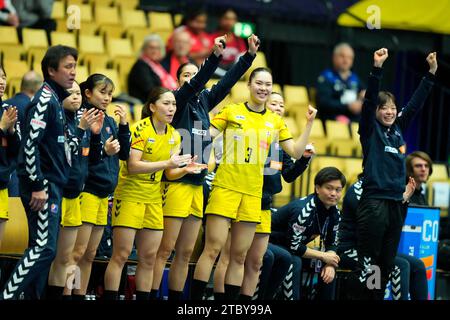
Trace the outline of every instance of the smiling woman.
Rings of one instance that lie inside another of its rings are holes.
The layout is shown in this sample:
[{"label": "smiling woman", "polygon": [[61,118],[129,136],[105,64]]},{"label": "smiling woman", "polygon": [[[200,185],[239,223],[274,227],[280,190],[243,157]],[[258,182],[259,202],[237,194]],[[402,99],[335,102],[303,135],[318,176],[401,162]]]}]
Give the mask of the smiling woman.
[{"label": "smiling woman", "polygon": [[248,102],[224,107],[211,122],[211,136],[216,137],[221,131],[223,135],[224,147],[223,159],[217,171],[205,213],[207,215],[205,247],[199,259],[195,270],[191,293],[194,300],[201,300],[216,258],[224,246],[227,240],[230,220],[234,221],[231,226],[231,236],[230,257],[225,279],[225,300],[235,300],[240,292],[244,274],[244,261],[253,241],[257,224],[261,223],[261,202],[263,186],[263,177],[262,173],[268,154],[270,145],[274,142],[278,142],[283,150],[292,157],[298,159],[303,155],[317,110],[310,106],[307,116],[307,125],[302,135],[296,142],[292,141],[292,137],[281,116],[265,109],[265,105],[272,91],[272,76],[268,68],[255,68],[250,75],[248,84],[249,94]]},{"label": "smiling woman", "polygon": [[161,179],[164,169],[176,178],[192,173],[198,168],[189,154],[180,156],[180,135],[170,124],[176,109],[176,102],[174,94],[170,90],[160,87],[155,87],[150,93],[149,98],[143,109],[143,118],[131,128],[132,136],[130,156],[126,164],[121,167],[118,184],[114,196],[112,221],[113,231],[113,253],[105,274],[105,299],[116,300],[118,296],[118,291],[123,267],[131,252],[135,239],[139,258],[136,273],[136,300],[149,300],[153,279],[153,268],[164,228],[162,207],[163,205],[160,190]]},{"label": "smiling woman", "polygon": [[[351,294],[354,299],[372,299],[379,300],[383,299],[384,292],[397,250],[400,238],[404,217],[405,200],[403,194],[405,190],[405,155],[406,149],[403,134],[410,124],[413,118],[423,106],[433,86],[437,67],[436,52],[430,53],[426,59],[429,66],[429,71],[424,77],[408,103],[398,115],[393,94],[386,92],[379,92],[383,64],[388,57],[388,52],[387,48],[381,48],[373,53],[373,67],[369,77],[368,86],[363,105],[359,131],[363,153],[364,163],[363,167],[364,171],[363,191],[356,215],[357,247],[359,265],[357,270],[352,274],[350,282],[352,286]],[[369,267],[374,264],[379,266],[381,271],[381,288],[370,290],[365,286]]]}]

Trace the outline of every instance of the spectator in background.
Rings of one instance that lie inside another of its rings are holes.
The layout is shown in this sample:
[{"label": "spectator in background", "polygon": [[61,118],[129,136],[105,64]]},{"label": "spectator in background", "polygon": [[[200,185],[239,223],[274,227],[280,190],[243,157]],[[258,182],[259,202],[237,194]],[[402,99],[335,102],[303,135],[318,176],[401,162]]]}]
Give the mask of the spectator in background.
[{"label": "spectator in background", "polygon": [[[207,18],[207,14],[205,9],[194,8],[185,15],[179,27],[175,29],[175,33],[180,30],[185,30],[190,34],[191,38],[191,42],[190,57],[197,65],[201,65],[203,62],[209,55],[213,46],[213,42],[210,37],[210,35],[206,32]],[[172,50],[173,46],[173,34],[168,41],[168,51]]]},{"label": "spectator in background", "polygon": [[218,30],[211,35],[211,39],[227,34],[227,45],[224,51],[223,57],[218,69],[216,71],[216,75],[223,76],[228,69],[237,61],[240,56],[246,52],[247,48],[245,41],[241,38],[235,35],[233,31],[234,27],[238,20],[236,12],[230,8],[222,13],[219,22]]},{"label": "spectator in background", "polygon": [[170,90],[175,90],[177,86],[176,80],[164,69],[160,62],[161,62],[165,55],[165,50],[163,42],[160,36],[156,34],[151,34],[145,38],[141,50],[141,55],[131,69],[128,78],[128,89],[130,95],[138,99],[143,103],[147,100],[149,94],[152,88],[160,86],[164,87]]},{"label": "spectator in background", "polygon": [[432,173],[432,161],[428,154],[424,152],[420,151],[415,151],[407,156],[406,161],[406,165],[407,177],[411,177],[415,180],[416,184],[415,190],[409,201],[411,205],[412,204],[428,206],[428,201],[425,195],[425,191],[422,185],[427,182],[429,177]]},{"label": "spectator in background", "polygon": [[341,43],[336,45],[333,51],[333,68],[324,70],[318,78],[317,85],[317,97],[318,115],[323,121],[328,120],[335,120],[342,121],[347,123],[351,121],[358,121],[362,106],[362,101],[364,93],[359,77],[351,71],[354,59],[354,52],[352,47],[347,43]]},{"label": "spectator in background", "polygon": [[50,43],[50,32],[56,30],[56,23],[51,17],[54,0],[12,0],[12,3],[15,8],[16,9],[19,21],[19,25],[18,34],[20,39],[18,40],[22,41],[21,28],[27,28],[44,29],[46,30],[49,43]]},{"label": "spectator in background", "polygon": [[[17,107],[18,111],[18,121],[19,125],[24,123],[25,117],[25,110],[31,99],[39,89],[42,86],[43,80],[41,75],[35,71],[28,71],[23,75],[20,86],[20,92],[13,97],[9,99],[4,101],[3,103],[8,105]],[[22,126],[21,128],[22,132],[23,130]]]},{"label": "spectator in background", "polygon": [[[42,85],[43,81],[41,75],[34,71],[27,71],[22,78],[20,88],[20,92],[13,97],[9,99],[4,101],[3,104],[9,106],[16,106],[18,113],[18,119],[17,124],[21,131],[24,132],[25,113],[25,109],[30,102],[32,98]],[[19,183],[16,171],[13,171],[9,183],[8,188],[8,192],[10,197],[19,197]]]},{"label": "spectator in background", "polygon": [[17,27],[19,26],[19,18],[17,14],[17,12],[11,1],[12,0],[1,0],[0,3],[0,25],[5,25]]},{"label": "spectator in background", "polygon": [[180,65],[191,61],[189,58],[189,54],[191,47],[191,37],[189,33],[185,30],[181,29],[182,30],[176,30],[173,34],[173,46],[172,50],[168,52],[164,59],[162,60],[161,64],[168,73],[175,79],[177,79],[177,71]]}]

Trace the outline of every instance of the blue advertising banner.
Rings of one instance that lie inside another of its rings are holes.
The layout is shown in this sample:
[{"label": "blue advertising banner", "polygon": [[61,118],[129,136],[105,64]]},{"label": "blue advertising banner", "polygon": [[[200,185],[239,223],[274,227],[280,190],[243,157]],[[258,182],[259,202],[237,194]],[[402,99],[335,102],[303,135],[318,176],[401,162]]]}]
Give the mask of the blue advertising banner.
[{"label": "blue advertising banner", "polygon": [[428,284],[428,300],[434,300],[435,292],[435,281],[437,257],[440,210],[439,208],[412,206],[408,208],[408,210],[401,237],[398,252],[401,253],[419,258],[424,262],[426,268]]}]

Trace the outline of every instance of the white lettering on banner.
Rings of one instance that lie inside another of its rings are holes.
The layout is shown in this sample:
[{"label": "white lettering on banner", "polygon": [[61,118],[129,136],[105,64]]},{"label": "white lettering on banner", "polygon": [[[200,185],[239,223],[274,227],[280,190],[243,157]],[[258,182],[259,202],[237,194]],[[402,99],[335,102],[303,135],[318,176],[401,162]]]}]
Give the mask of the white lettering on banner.
[{"label": "white lettering on banner", "polygon": [[383,151],[387,152],[397,154],[399,153],[397,149],[389,146],[385,146],[385,150]]},{"label": "white lettering on banner", "polygon": [[438,221],[425,220],[423,223],[423,231],[422,236],[423,240],[428,242],[431,241],[435,242],[438,241],[438,232],[439,230]]},{"label": "white lettering on banner", "polygon": [[194,128],[192,128],[192,133],[196,135],[205,136],[206,136],[207,132],[206,130],[202,130]]}]

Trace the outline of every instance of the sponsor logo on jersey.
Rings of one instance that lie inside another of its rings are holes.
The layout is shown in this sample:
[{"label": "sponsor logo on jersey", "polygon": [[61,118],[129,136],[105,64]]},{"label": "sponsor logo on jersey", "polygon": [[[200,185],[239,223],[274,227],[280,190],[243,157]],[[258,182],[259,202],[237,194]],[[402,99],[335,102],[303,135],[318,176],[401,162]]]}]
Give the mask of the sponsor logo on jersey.
[{"label": "sponsor logo on jersey", "polygon": [[50,211],[53,213],[57,213],[58,211],[58,205],[56,204],[51,204]]},{"label": "sponsor logo on jersey", "polygon": [[267,141],[261,140],[260,143],[260,147],[263,149],[269,149],[269,143]]},{"label": "sponsor logo on jersey", "polygon": [[245,116],[241,115],[236,115],[235,119],[236,117],[236,120],[245,120]]},{"label": "sponsor logo on jersey", "polygon": [[192,128],[192,133],[195,135],[206,136],[207,131],[205,130],[198,129],[194,128]]},{"label": "sponsor logo on jersey", "polygon": [[388,146],[385,146],[385,147],[384,151],[389,153],[398,154],[399,152],[396,148]]},{"label": "sponsor logo on jersey", "polygon": [[155,139],[153,138],[149,138],[146,140],[150,143],[154,143],[155,141]]},{"label": "sponsor logo on jersey", "polygon": [[34,127],[39,127],[37,128],[45,129],[46,125],[46,122],[38,120],[33,118],[31,121],[31,125]]},{"label": "sponsor logo on jersey", "polygon": [[270,122],[266,122],[265,125],[270,128],[274,128],[274,124]]},{"label": "sponsor logo on jersey", "polygon": [[175,142],[174,138],[172,138],[167,142],[171,145],[173,145]]},{"label": "sponsor logo on jersey", "polygon": [[293,227],[294,231],[299,232],[297,233],[301,233],[305,231],[306,229],[306,227],[304,226],[302,226],[296,223],[294,223],[292,227]]}]

